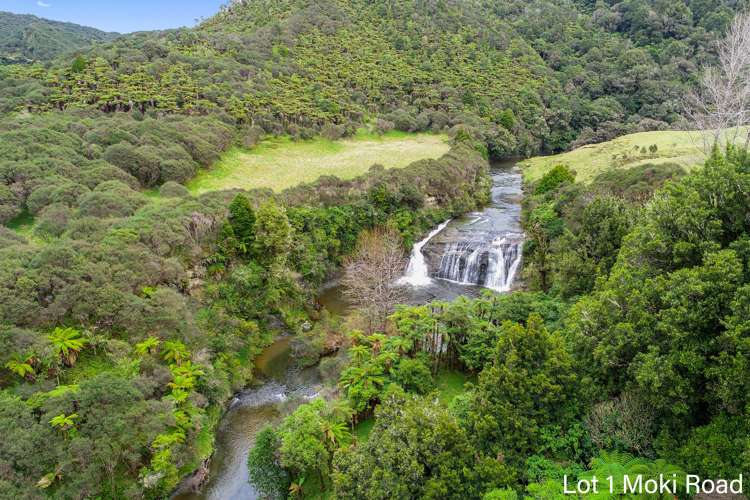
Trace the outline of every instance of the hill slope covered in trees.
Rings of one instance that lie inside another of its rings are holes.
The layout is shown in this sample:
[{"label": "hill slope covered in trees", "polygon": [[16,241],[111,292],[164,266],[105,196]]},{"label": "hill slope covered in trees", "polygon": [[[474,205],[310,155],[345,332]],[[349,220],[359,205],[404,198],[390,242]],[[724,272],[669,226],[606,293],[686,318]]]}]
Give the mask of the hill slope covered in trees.
[{"label": "hill slope covered in trees", "polygon": [[111,40],[119,35],[75,24],[42,19],[32,15],[21,15],[0,11],[0,63],[5,63],[41,61],[48,61],[64,53],[83,48],[95,42],[101,42]]},{"label": "hill slope covered in trees", "polygon": [[[673,0],[578,1],[514,0],[257,0],[235,2],[197,28],[130,35],[43,63],[0,66],[0,222],[5,224],[31,213],[37,220],[31,239],[0,225],[0,435],[0,497],[59,498],[163,498],[211,453],[212,434],[227,399],[252,379],[253,360],[280,327],[296,332],[320,317],[312,298],[318,285],[351,254],[362,231],[381,226],[395,227],[407,247],[428,227],[488,202],[488,158],[557,151],[624,132],[672,127],[681,124],[681,97],[694,81],[697,66],[714,58],[711,42],[741,4],[733,1]],[[542,181],[527,202],[526,281],[541,293],[457,303],[445,331],[466,330],[466,338],[452,336],[468,371],[482,372],[475,394],[456,403],[462,431],[444,409],[440,434],[456,453],[460,465],[436,463],[446,478],[427,487],[455,488],[461,478],[472,490],[430,490],[436,496],[480,497],[489,486],[521,488],[589,462],[595,451],[584,429],[584,416],[604,404],[601,418],[618,426],[607,404],[633,392],[637,405],[655,409],[646,439],[613,444],[616,449],[655,457],[679,442],[689,443],[666,458],[712,477],[746,467],[745,395],[736,395],[728,381],[748,379],[745,365],[748,238],[734,221],[747,220],[747,156],[713,160],[713,164],[663,191],[661,206],[641,207],[666,180],[683,176],[681,169],[644,168],[593,181],[601,200],[563,168]],[[364,123],[378,130],[448,132],[453,149],[439,160],[423,160],[401,170],[370,169],[365,176],[345,181],[330,177],[274,195],[267,190],[209,192],[193,198],[182,185],[236,143],[252,147],[263,134],[336,138],[352,134]],[[341,457],[334,480],[341,490],[371,483],[368,448]],[[738,437],[721,457],[699,455],[692,449],[723,426],[734,426]],[[663,381],[700,396],[670,408],[650,374],[661,365],[673,370]],[[419,338],[435,324],[427,308],[401,313],[400,333]],[[682,298],[704,296],[695,324],[669,323],[672,313],[693,307]],[[382,414],[402,422],[422,422],[423,404],[408,404],[406,420],[385,408]],[[689,338],[693,356],[687,366],[666,339]],[[356,393],[369,411],[381,394]],[[516,360],[538,370],[521,381]],[[649,267],[637,271],[637,251],[648,257]],[[381,452],[398,433],[382,433],[381,424]],[[149,199],[142,191],[159,186],[162,197]],[[648,291],[641,305],[630,299],[639,289]],[[702,352],[703,339],[725,334]],[[726,275],[732,286],[713,295]],[[588,393],[572,393],[578,379]],[[484,442],[468,442],[467,429]],[[631,345],[633,331],[646,340]],[[734,202],[716,204],[725,192]],[[369,352],[382,350],[377,336]],[[602,331],[619,343],[610,347]],[[599,438],[613,433],[603,424]],[[414,457],[429,456],[414,446]]]},{"label": "hill slope covered in trees", "polygon": [[680,122],[681,98],[700,64],[713,58],[711,42],[740,5],[724,0],[709,10],[699,0],[647,2],[643,0],[591,5],[564,0],[504,1],[419,1],[261,0],[235,2],[195,29],[135,34],[85,52],[80,58],[59,60],[49,68],[38,66],[15,68],[3,77],[0,109],[64,109],[83,106],[103,110],[202,114],[219,111],[238,123],[259,126],[267,132],[309,136],[329,124],[340,125],[344,134],[366,119],[382,118],[384,125],[406,130],[444,129],[460,124],[481,132],[495,156],[559,151],[574,142],[589,142],[628,132],[665,128]]}]

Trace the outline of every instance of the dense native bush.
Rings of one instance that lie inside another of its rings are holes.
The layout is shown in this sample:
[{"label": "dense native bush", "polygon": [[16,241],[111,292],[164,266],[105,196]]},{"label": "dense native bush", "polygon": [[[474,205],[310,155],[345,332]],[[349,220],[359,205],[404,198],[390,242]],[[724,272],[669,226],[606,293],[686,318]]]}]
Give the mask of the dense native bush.
[{"label": "dense native bush", "polygon": [[[274,335],[274,324],[300,331],[313,288],[353,249],[360,231],[385,224],[398,230],[407,246],[436,222],[488,201],[487,158],[552,151],[630,131],[662,128],[681,121],[679,99],[691,84],[695,66],[713,58],[709,43],[738,3],[682,2],[428,2],[262,1],[233,3],[196,29],[133,35],[48,64],[0,68],[0,221],[22,226],[30,213],[38,219],[34,232],[0,230],[0,426],[9,443],[1,448],[0,488],[14,496],[166,497],[182,475],[211,454],[210,436],[226,399],[252,377],[252,361]],[[267,432],[254,462],[275,481],[262,484],[271,495],[322,487],[380,497],[404,495],[477,498],[489,491],[525,490],[540,499],[557,496],[560,476],[623,466],[607,449],[663,457],[687,469],[712,477],[747,470],[747,298],[748,262],[746,157],[734,152],[651,196],[666,181],[683,173],[674,167],[649,167],[604,176],[583,187],[561,171],[527,201],[525,221],[529,242],[525,250],[527,285],[550,293],[525,293],[401,309],[391,319],[388,335],[353,336],[348,365],[328,364],[339,374],[345,405],[304,404],[274,434]],[[339,137],[372,119],[377,129],[448,131],[456,146],[447,156],[390,172],[378,167],[351,182],[328,177],[274,196],[266,191],[170,197],[151,203],[137,189],[156,186],[184,195],[175,185],[216,160],[237,136],[249,146],[265,133]],[[403,391],[426,393],[446,366],[479,376],[478,382],[446,409],[433,397],[417,400]],[[347,419],[377,415],[374,440],[348,449]],[[666,464],[658,460],[646,463],[654,471]],[[406,472],[399,454],[410,457]]]},{"label": "dense native bush", "polygon": [[[476,452],[467,433],[445,407],[435,400],[424,400],[397,393],[388,396],[378,410],[376,424],[370,439],[362,445],[340,450],[335,456],[334,486],[337,498],[478,498],[485,490],[513,485],[513,474],[505,464]],[[428,420],[430,425],[423,425]],[[392,453],[397,448],[398,454]]]},{"label": "dense native bush", "polygon": [[[33,461],[22,459],[23,446],[2,449],[13,469],[0,473],[9,491],[30,490],[39,481],[54,495],[70,496],[75,491],[107,497],[166,496],[183,474],[195,468],[212,450],[205,444],[228,397],[251,379],[253,358],[273,339],[280,318],[285,327],[299,332],[307,317],[304,306],[312,305],[312,292],[349,251],[362,230],[381,224],[403,227],[402,237],[412,239],[438,219],[473,208],[488,198],[488,164],[478,153],[459,145],[454,151],[430,163],[419,162],[398,171],[375,170],[359,178],[330,185],[323,181],[318,193],[310,185],[273,196],[267,191],[210,193],[199,197],[179,196],[152,201],[123,180],[103,180],[90,189],[83,184],[62,183],[63,190],[38,191],[54,185],[42,184],[28,199],[38,200],[34,237],[44,240],[31,245],[22,237],[0,232],[0,342],[1,415],[18,431],[49,442]],[[424,369],[406,366],[398,373],[405,386],[428,390]],[[368,202],[373,186],[384,186],[388,203],[378,207]],[[118,385],[122,403],[103,399],[110,385]],[[288,465],[296,471],[308,466],[290,454]],[[94,406],[119,415],[103,418]],[[173,183],[162,188],[186,194]]]},{"label": "dense native bush", "polygon": [[190,195],[189,190],[182,185],[174,181],[168,181],[162,185],[159,190],[159,194],[164,197],[168,198],[181,197],[185,197]]},{"label": "dense native bush", "polygon": [[[265,486],[270,490],[284,486],[283,478],[291,477],[308,492],[320,486],[327,487],[333,466],[333,484],[337,497],[388,498],[403,496],[421,496],[479,498],[485,491],[514,485],[523,471],[521,456],[510,456],[508,449],[529,450],[516,445],[530,436],[523,424],[538,418],[538,424],[571,423],[571,417],[576,415],[575,404],[559,404],[565,399],[563,386],[570,391],[570,403],[574,401],[572,356],[566,350],[560,337],[551,335],[544,327],[540,315],[528,316],[531,310],[544,311],[549,325],[555,325],[562,314],[563,304],[541,294],[516,294],[503,296],[487,292],[482,298],[416,307],[403,307],[392,316],[393,332],[389,335],[352,332],[347,365],[341,373],[339,383],[344,400],[332,403],[329,411],[352,415],[355,421],[374,415],[375,426],[369,439],[349,448],[336,441],[327,449],[330,454],[304,470],[292,467],[282,459],[274,465],[286,473]],[[434,376],[441,368],[457,367],[483,356],[485,365],[473,398],[458,404],[460,409],[450,413],[433,392]],[[492,420],[489,401],[500,407],[509,390],[516,395],[512,405],[506,405],[501,424]],[[249,462],[252,480],[263,481],[261,474],[270,466]],[[273,456],[285,455],[284,448],[277,441],[275,454],[259,445],[251,453],[251,457],[263,453]],[[535,438],[546,445],[555,429],[551,427]],[[565,455],[557,447],[556,454],[539,452],[540,460]],[[283,426],[301,426],[299,421],[288,417]],[[311,452],[309,443],[297,441],[295,445]],[[305,484],[318,476],[321,480],[312,486]],[[413,398],[413,394],[431,394],[424,399]],[[549,403],[540,411],[539,401],[543,399]],[[508,365],[504,370],[496,366],[500,360]],[[510,448],[504,447],[511,438],[517,440]],[[520,318],[526,327],[511,322]],[[413,480],[404,482],[403,477],[408,474]],[[529,367],[526,371],[517,369],[519,365]],[[544,357],[546,364],[538,363],[539,357]],[[351,410],[339,410],[342,405]],[[553,414],[561,417],[553,421]]]},{"label": "dense native bush", "polygon": [[[704,167],[665,187],[641,212],[641,216],[625,238],[609,276],[605,275],[592,294],[575,303],[565,323],[564,333],[575,347],[581,370],[600,388],[596,397],[613,397],[625,391],[634,391],[652,412],[656,422],[650,440],[657,452],[690,469],[713,475],[730,474],[747,467],[745,441],[737,437],[745,431],[739,423],[746,417],[746,363],[740,362],[747,345],[745,326],[748,253],[746,225],[737,222],[747,218],[746,185],[748,181],[746,156],[730,151],[728,156],[714,155]],[[707,450],[698,454],[697,447]],[[715,446],[704,444],[715,440]]]},{"label": "dense native bush", "polygon": [[168,120],[136,119],[126,115],[110,116],[95,112],[66,112],[5,119],[0,126],[0,152],[4,160],[0,163],[0,218],[7,222],[27,208],[34,215],[50,204],[61,203],[76,209],[87,192],[108,181],[119,181],[134,189],[171,181],[184,182],[193,176],[199,167],[207,167],[233,142],[234,130],[214,117],[193,118],[185,117],[173,117]]},{"label": "dense native bush", "polygon": [[82,216],[89,216],[101,218],[116,217],[125,217],[131,215],[139,208],[147,202],[142,195],[128,186],[119,181],[106,181],[101,183],[92,191],[80,197],[78,202],[79,214]]},{"label": "dense native bush", "polygon": [[[371,498],[406,496],[481,498],[518,498],[522,491],[534,498],[562,498],[562,478],[586,478],[606,472],[621,484],[623,474],[700,474],[706,477],[736,477],[750,466],[747,433],[747,316],[750,246],[743,221],[747,220],[748,164],[746,154],[730,150],[726,158],[716,154],[704,167],[661,187],[645,206],[611,196],[639,183],[657,182],[680,172],[669,167],[658,173],[650,166],[618,175],[608,175],[587,187],[565,182],[539,195],[564,209],[559,216],[574,237],[568,241],[578,251],[596,258],[597,265],[589,271],[596,280],[570,294],[556,281],[555,294],[519,292],[505,296],[487,292],[481,298],[400,308],[390,318],[389,335],[352,333],[347,362],[339,379],[342,401],[331,403],[331,408],[348,405],[355,421],[375,416],[374,431],[353,446],[333,446],[333,486],[337,496]],[[478,380],[446,408],[435,393],[420,401],[413,394],[431,391],[432,375],[448,367],[479,373]],[[279,465],[307,493],[328,486],[331,467],[329,454],[323,463],[304,472]],[[321,482],[306,486],[300,479],[320,474]],[[639,210],[637,220],[627,215],[627,210]]]},{"label": "dense native bush", "polygon": [[[219,112],[225,121],[273,134],[286,133],[302,139],[320,133],[332,137],[350,134],[369,117],[379,117],[378,130],[444,130],[459,124],[487,131],[492,155],[503,156],[561,150],[571,145],[609,139],[625,132],[657,129],[681,121],[680,97],[691,84],[695,69],[714,57],[711,41],[724,30],[728,19],[744,4],[724,0],[709,10],[700,2],[607,2],[583,6],[546,0],[465,3],[452,1],[442,4],[327,0],[323,2],[287,1],[232,2],[217,15],[193,29],[130,35],[60,59],[47,67],[39,65],[14,66],[0,74],[0,111],[80,108],[131,112],[139,118],[168,113],[195,115]],[[189,149],[194,160],[205,165],[212,148],[195,139]],[[113,135],[101,131],[93,134],[104,140]],[[246,144],[256,143],[254,131]],[[349,48],[345,57],[339,49]]]},{"label": "dense native bush", "polygon": [[658,165],[649,164],[626,169],[615,169],[602,173],[588,186],[574,182],[574,177],[566,166],[555,167],[534,185],[527,188],[534,194],[524,200],[523,223],[528,237],[524,249],[525,264],[524,275],[531,288],[549,291],[567,298],[584,295],[593,289],[597,276],[606,276],[613,265],[624,238],[638,218],[644,204],[652,198],[654,191],[670,180],[680,178],[685,172],[681,167],[672,164]]},{"label": "dense native bush", "polygon": [[[644,210],[641,221],[627,236],[609,277],[594,294],[578,303],[572,312],[569,331],[584,347],[580,354],[592,362],[591,368],[600,367],[603,386],[611,390],[622,390],[631,376],[650,405],[661,413],[684,425],[701,422],[707,417],[696,413],[703,407],[735,413],[744,411],[744,395],[731,388],[748,377],[732,360],[742,351],[742,328],[747,259],[745,217],[746,205],[743,187],[747,181],[743,156],[726,158],[717,156],[707,162],[705,167],[666,187]],[[630,370],[614,372],[600,364],[604,360],[592,355],[600,338],[607,338],[607,358],[618,357]],[[700,234],[693,230],[697,227],[706,228]],[[717,195],[723,201],[715,204]],[[603,306],[615,302],[616,307]]]}]

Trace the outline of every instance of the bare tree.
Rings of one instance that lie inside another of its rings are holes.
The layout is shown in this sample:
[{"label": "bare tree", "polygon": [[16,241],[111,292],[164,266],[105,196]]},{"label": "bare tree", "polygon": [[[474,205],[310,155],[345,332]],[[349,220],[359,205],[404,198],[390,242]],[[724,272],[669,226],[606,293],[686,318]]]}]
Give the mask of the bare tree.
[{"label": "bare tree", "polygon": [[[714,147],[736,142],[742,127],[750,124],[750,13],[741,13],[735,18],[724,39],[718,42],[718,65],[706,69],[697,91],[689,94],[686,103],[686,112],[692,121],[703,134],[704,150],[708,155]],[[746,133],[746,148],[750,143],[750,129]]]},{"label": "bare tree", "polygon": [[389,228],[377,228],[362,233],[359,237],[355,252],[345,263],[345,272],[342,282],[346,296],[353,303],[361,308],[369,323],[370,332],[377,328],[383,329],[388,315],[398,303],[404,299],[404,289],[394,283],[404,273],[405,259],[400,236],[396,230]]},{"label": "bare tree", "polygon": [[612,400],[605,401],[595,405],[586,416],[585,421],[592,441],[601,449],[610,449],[618,445],[626,447],[626,451],[640,455],[648,455],[652,450],[655,428],[656,411],[636,394],[631,392],[623,392],[619,397]]}]

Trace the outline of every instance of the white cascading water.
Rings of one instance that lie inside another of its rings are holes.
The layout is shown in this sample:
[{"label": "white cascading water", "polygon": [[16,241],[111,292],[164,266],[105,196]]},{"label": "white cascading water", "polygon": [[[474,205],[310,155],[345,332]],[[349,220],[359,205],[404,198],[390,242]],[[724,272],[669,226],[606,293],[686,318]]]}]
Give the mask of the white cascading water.
[{"label": "white cascading water", "polygon": [[513,234],[507,234],[496,238],[490,241],[463,241],[450,244],[443,253],[436,277],[462,284],[482,286],[500,292],[510,291],[511,287],[522,258],[522,236]]},{"label": "white cascading water", "polygon": [[421,287],[423,292],[436,297],[455,296],[456,288],[442,282],[450,282],[464,285],[484,287],[499,292],[507,292],[511,289],[522,262],[522,248],[524,237],[520,223],[522,188],[521,172],[516,168],[501,168],[492,171],[491,203],[480,211],[473,212],[447,226],[449,221],[443,222],[421,241],[414,245],[405,274],[397,283]]},{"label": "white cascading water", "polygon": [[426,238],[414,244],[406,270],[405,275],[397,281],[400,284],[408,284],[417,287],[422,286],[426,286],[432,283],[429,272],[422,249],[429,241],[443,230],[449,224],[450,218],[442,223],[429,233]]}]

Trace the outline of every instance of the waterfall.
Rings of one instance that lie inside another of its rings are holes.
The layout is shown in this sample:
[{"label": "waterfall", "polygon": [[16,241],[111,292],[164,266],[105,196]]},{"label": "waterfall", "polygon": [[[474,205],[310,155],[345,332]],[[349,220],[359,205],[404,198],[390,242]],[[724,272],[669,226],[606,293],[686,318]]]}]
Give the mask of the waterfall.
[{"label": "waterfall", "polygon": [[518,235],[510,234],[497,237],[491,241],[462,241],[449,244],[441,258],[440,265],[436,277],[463,284],[479,285],[501,292],[510,290],[522,257],[522,240]]},{"label": "waterfall", "polygon": [[400,284],[408,284],[414,286],[425,286],[433,282],[429,275],[429,271],[423,254],[422,249],[430,240],[444,229],[450,221],[450,218],[442,223],[429,233],[426,238],[414,244],[406,270],[405,275],[397,281]]}]

